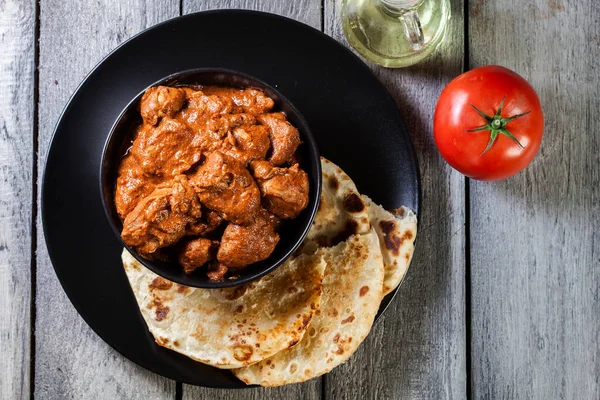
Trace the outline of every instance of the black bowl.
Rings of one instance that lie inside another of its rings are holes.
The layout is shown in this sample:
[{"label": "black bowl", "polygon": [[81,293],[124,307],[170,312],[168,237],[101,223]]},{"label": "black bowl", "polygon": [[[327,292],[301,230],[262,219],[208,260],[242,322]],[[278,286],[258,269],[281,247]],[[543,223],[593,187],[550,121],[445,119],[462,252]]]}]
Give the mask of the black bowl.
[{"label": "black bowl", "polygon": [[199,85],[213,85],[244,88],[249,87],[258,88],[274,100],[275,105],[274,110],[284,112],[289,122],[299,130],[302,142],[298,150],[301,167],[308,173],[310,185],[309,204],[296,219],[283,221],[280,231],[280,241],[270,257],[236,272],[237,278],[214,282],[208,279],[205,268],[200,268],[187,275],[177,261],[155,261],[145,259],[133,248],[125,244],[121,239],[122,222],[116,210],[114,199],[117,170],[121,160],[131,143],[134,129],[141,121],[139,102],[145,90],[139,93],[126,107],[113,126],[103,149],[100,171],[100,188],[104,210],[114,232],[131,254],[145,266],[160,276],[184,285],[203,288],[220,288],[242,285],[260,277],[275,269],[294,253],[308,232],[317,211],[321,189],[321,171],[320,158],[316,143],[304,118],[296,108],[282,95],[268,84],[248,75],[224,69],[192,69],[170,75],[156,82],[148,87],[161,85],[174,86]]}]

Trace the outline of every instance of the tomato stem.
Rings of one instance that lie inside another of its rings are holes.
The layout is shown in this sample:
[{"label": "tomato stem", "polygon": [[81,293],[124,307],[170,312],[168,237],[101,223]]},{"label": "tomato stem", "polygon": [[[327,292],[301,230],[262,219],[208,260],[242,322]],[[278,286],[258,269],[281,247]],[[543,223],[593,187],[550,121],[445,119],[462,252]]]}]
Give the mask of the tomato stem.
[{"label": "tomato stem", "polygon": [[490,131],[490,139],[485,149],[481,154],[482,157],[492,146],[495,142],[499,134],[506,136],[515,142],[519,147],[523,149],[525,148],[513,134],[507,129],[506,125],[510,122],[516,119],[524,116],[530,113],[530,111],[505,118],[501,116],[504,103],[506,97],[505,95],[502,99],[498,108],[493,116],[488,115],[471,103],[471,107],[486,120],[486,124],[473,129],[465,130],[467,132]]}]

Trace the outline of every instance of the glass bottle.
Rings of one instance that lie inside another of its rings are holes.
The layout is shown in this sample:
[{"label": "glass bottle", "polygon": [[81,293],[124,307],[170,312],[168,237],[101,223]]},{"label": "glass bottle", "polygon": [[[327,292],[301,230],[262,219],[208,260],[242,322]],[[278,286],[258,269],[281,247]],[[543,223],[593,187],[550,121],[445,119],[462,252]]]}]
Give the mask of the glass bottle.
[{"label": "glass bottle", "polygon": [[443,38],[450,15],[450,7],[449,0],[343,0],[342,11],[343,30],[348,42],[365,58],[380,65],[393,68],[409,66],[421,61],[430,55],[436,48]]}]

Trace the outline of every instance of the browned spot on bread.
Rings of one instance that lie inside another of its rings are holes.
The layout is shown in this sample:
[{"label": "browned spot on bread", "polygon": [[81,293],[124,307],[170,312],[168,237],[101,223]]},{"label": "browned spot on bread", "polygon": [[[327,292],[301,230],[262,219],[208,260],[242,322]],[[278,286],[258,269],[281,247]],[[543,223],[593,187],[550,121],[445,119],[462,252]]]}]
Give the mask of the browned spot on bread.
[{"label": "browned spot on bread", "polygon": [[379,224],[380,228],[384,235],[384,243],[387,249],[391,251],[393,255],[398,256],[400,247],[402,243],[402,239],[397,236],[394,231],[395,231],[396,225],[394,221],[380,221]]},{"label": "browned spot on bread", "polygon": [[339,183],[337,179],[334,177],[329,177],[328,182],[329,186],[333,191],[337,191],[339,187]]},{"label": "browned spot on bread", "polygon": [[351,315],[345,319],[340,322],[343,324],[350,323],[354,321],[355,319],[355,317],[353,313],[352,315]]},{"label": "browned spot on bread", "polygon": [[156,343],[160,345],[160,346],[164,346],[169,343],[169,339],[167,338],[162,337],[158,336],[160,337],[156,338]]},{"label": "browned spot on bread", "polygon": [[336,354],[340,355],[344,353],[344,349],[342,344],[339,344],[337,350],[336,349]]},{"label": "browned spot on bread", "polygon": [[405,256],[406,261],[409,262],[411,257],[410,253],[406,253]]},{"label": "browned spot on bread", "polygon": [[190,335],[200,341],[204,340],[203,339],[203,328],[201,325],[197,325],[195,331]]},{"label": "browned spot on bread", "polygon": [[337,309],[334,308],[332,311],[332,316],[336,317],[337,315],[338,317],[338,313]]},{"label": "browned spot on bread", "polygon": [[296,372],[297,370],[297,364],[293,363],[291,364],[289,369],[292,374]]},{"label": "browned spot on bread", "polygon": [[369,287],[367,286],[363,286],[362,288],[361,286],[359,293],[360,297],[364,296],[369,290]]},{"label": "browned spot on bread", "polygon": [[365,209],[365,205],[361,198],[355,193],[351,193],[346,195],[343,201],[343,205],[346,210],[351,213],[355,213],[363,211]]},{"label": "browned spot on bread", "polygon": [[161,321],[165,319],[170,310],[168,306],[163,306],[161,302],[155,299],[154,304],[156,307],[155,313],[155,317],[156,321]]},{"label": "browned spot on bread", "polygon": [[318,308],[315,312],[315,315],[319,316],[321,314],[321,310],[319,309]]},{"label": "browned spot on bread", "polygon": [[190,288],[186,286],[182,285],[177,285],[177,292],[180,293],[185,293],[190,290]]},{"label": "browned spot on bread", "polygon": [[243,305],[239,305],[236,309],[235,312],[238,313],[242,313],[243,311],[244,306]]},{"label": "browned spot on bread", "polygon": [[293,286],[289,286],[287,290],[289,292],[287,293],[293,294],[297,292],[298,291],[297,287]]},{"label": "browned spot on bread", "polygon": [[311,317],[306,315],[303,318],[302,322],[302,326],[303,328],[307,326],[311,320]]},{"label": "browned spot on bread", "polygon": [[351,236],[358,233],[358,225],[356,221],[352,220],[347,220],[345,225],[341,232],[332,238],[331,242],[331,246],[334,246],[346,240]]},{"label": "browned spot on bread", "polygon": [[235,347],[234,346],[233,354],[234,358],[239,361],[247,361],[251,357],[253,353],[253,349],[252,346],[248,345],[239,345]]},{"label": "browned spot on bread", "polygon": [[296,345],[299,341],[299,339],[293,339],[293,341],[292,339],[288,345],[290,347],[292,347]]},{"label": "browned spot on bread", "polygon": [[266,363],[268,365],[269,365],[273,362],[271,360],[267,360]]},{"label": "browned spot on bread", "polygon": [[320,328],[319,332],[322,333],[326,333],[330,330],[326,327],[321,327],[323,328]]},{"label": "browned spot on bread", "polygon": [[175,347],[179,347],[180,345],[180,344],[176,339],[173,343]]},{"label": "browned spot on bread", "polygon": [[149,289],[167,290],[171,288],[173,286],[173,282],[167,280],[161,277],[156,277],[149,285]]},{"label": "browned spot on bread", "polygon": [[390,289],[391,288],[387,285],[385,285],[384,284],[383,289],[384,292],[388,292]]},{"label": "browned spot on bread", "polygon": [[338,333],[334,336],[333,341],[334,343],[338,343],[340,338],[340,334]]},{"label": "browned spot on bread", "polygon": [[248,288],[248,285],[242,285],[244,286],[239,286],[232,289],[225,289],[225,297],[229,300],[235,300],[243,296],[246,292]]},{"label": "browned spot on bread", "polygon": [[275,368],[275,364],[272,364],[270,367],[270,369],[274,369]]},{"label": "browned spot on bread", "polygon": [[409,239],[409,240],[413,238],[413,233],[410,231],[405,231],[404,235],[403,236],[404,238]]},{"label": "browned spot on bread", "polygon": [[393,210],[391,210],[391,212],[394,216],[399,217],[401,218],[405,216],[405,208],[403,207],[398,208]]}]

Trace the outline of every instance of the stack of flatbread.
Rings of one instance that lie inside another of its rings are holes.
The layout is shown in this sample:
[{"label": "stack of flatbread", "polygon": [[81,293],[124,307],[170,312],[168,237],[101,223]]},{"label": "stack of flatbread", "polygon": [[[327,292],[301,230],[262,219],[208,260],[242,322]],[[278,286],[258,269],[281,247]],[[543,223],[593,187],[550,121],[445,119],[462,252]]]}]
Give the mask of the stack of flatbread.
[{"label": "stack of flatbread", "polygon": [[298,254],[271,273],[247,285],[225,289],[199,289],[176,284],[160,277],[144,267],[124,250],[122,257],[126,273],[145,321],[158,344],[183,354],[197,361],[221,368],[231,369],[236,376],[247,384],[275,386],[304,381],[322,375],[349,359],[369,333],[383,297],[397,287],[403,278],[412,257],[417,226],[416,215],[404,206],[390,213],[359,193],[351,179],[335,164],[322,157],[323,185],[320,206],[313,225]]}]

